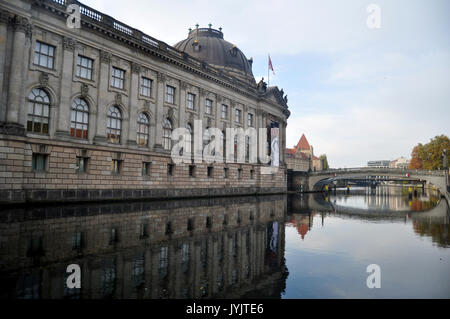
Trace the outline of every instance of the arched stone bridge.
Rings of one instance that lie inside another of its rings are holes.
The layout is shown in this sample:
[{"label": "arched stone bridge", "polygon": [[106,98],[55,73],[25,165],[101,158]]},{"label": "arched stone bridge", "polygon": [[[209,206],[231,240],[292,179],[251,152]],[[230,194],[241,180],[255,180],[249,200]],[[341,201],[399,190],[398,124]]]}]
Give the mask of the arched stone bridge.
[{"label": "arched stone bridge", "polygon": [[372,168],[364,167],[362,168],[357,168],[337,169],[306,173],[293,171],[289,172],[290,176],[290,189],[297,191],[301,190],[306,191],[321,191],[327,185],[333,185],[334,181],[338,182],[343,180],[356,179],[367,179],[389,181],[387,180],[421,182],[434,185],[443,194],[447,194],[446,183],[448,176],[445,171],[411,170],[383,168]]}]

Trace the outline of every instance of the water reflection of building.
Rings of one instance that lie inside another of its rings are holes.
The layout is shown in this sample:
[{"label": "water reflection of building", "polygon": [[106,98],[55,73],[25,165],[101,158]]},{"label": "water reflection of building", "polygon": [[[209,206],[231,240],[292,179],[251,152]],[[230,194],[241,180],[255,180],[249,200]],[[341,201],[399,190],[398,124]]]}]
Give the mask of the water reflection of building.
[{"label": "water reflection of building", "polygon": [[301,237],[303,241],[307,233],[311,230],[313,225],[313,220],[315,215],[314,213],[310,213],[308,214],[293,214],[290,220],[287,224],[290,225],[294,226],[297,230],[298,233]]},{"label": "water reflection of building", "polygon": [[[0,297],[25,298],[101,298],[105,297],[126,298],[203,298],[215,297],[236,298],[250,296],[257,291],[273,298],[280,297],[286,274],[284,263],[284,216],[286,208],[285,196],[271,196],[262,198],[251,197],[181,201],[145,203],[136,203],[23,210],[4,212],[0,227],[3,240],[0,250],[2,286]],[[79,264],[82,272],[82,286],[79,291],[65,288],[66,268],[71,263]]]}]

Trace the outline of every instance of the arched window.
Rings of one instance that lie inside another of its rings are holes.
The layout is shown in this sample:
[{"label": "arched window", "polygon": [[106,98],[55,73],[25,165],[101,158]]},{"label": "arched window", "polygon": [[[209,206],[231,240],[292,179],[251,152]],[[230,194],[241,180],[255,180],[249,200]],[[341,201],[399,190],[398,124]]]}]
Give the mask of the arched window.
[{"label": "arched window", "polygon": [[149,140],[149,118],[146,113],[141,113],[138,115],[137,130],[137,144],[140,146],[148,146]]},{"label": "arched window", "polygon": [[49,134],[49,118],[50,100],[48,94],[44,90],[36,88],[31,91],[28,97],[28,108],[27,131],[29,132],[45,134]]},{"label": "arched window", "polygon": [[172,124],[169,119],[166,118],[163,123],[163,145],[164,149],[169,150],[171,150],[171,142],[172,128]]},{"label": "arched window", "polygon": [[72,104],[72,105],[70,134],[73,137],[84,139],[88,139],[88,130],[89,112],[89,108],[84,99],[76,98]]},{"label": "arched window", "polygon": [[185,141],[186,151],[187,153],[191,153],[193,148],[192,146],[193,140],[193,132],[192,125],[189,123],[187,123],[186,125],[187,133],[186,131]]},{"label": "arched window", "polygon": [[121,126],[122,118],[121,113],[118,107],[116,106],[110,106],[110,107],[107,114],[107,139],[110,143],[119,144],[120,142],[121,130],[122,124]]}]

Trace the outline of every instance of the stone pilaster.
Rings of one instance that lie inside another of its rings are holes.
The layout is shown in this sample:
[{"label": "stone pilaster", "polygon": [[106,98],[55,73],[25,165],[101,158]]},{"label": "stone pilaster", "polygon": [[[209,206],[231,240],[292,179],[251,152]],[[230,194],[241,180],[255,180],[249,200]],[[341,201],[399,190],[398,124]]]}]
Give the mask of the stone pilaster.
[{"label": "stone pilaster", "polygon": [[22,104],[24,104],[23,93],[24,85],[26,58],[30,42],[29,38],[31,35],[31,25],[26,17],[15,16],[12,21],[14,30],[13,39],[12,57],[10,70],[7,103],[6,126],[5,133],[16,135],[25,135],[25,126],[26,119],[24,118],[21,124],[20,117]]},{"label": "stone pilaster", "polygon": [[[3,88],[3,82],[5,78],[6,70],[5,65],[6,67],[6,56],[7,34],[7,27],[11,19],[11,15],[8,11],[0,9],[0,88]],[[0,94],[0,123],[5,122],[6,120],[6,92],[2,91]]]},{"label": "stone pilaster", "polygon": [[205,89],[199,88],[199,113],[200,119],[203,119],[203,126],[206,127],[207,125],[206,119],[204,115],[205,115],[206,99],[207,92]]},{"label": "stone pilaster", "polygon": [[156,132],[154,133],[155,139],[154,150],[163,150],[163,141],[162,137],[163,133],[162,125],[164,118],[163,119],[164,113],[165,87],[166,77],[163,73],[158,73],[157,80],[157,85],[156,108],[155,113],[156,119],[156,123],[155,128]]},{"label": "stone pilaster", "polygon": [[183,127],[183,129],[186,125],[186,111],[187,95],[186,91],[188,86],[186,82],[182,81],[180,81],[180,85],[179,108],[179,114],[178,119],[179,117],[179,123],[178,127]]},{"label": "stone pilaster", "polygon": [[108,84],[110,80],[109,72],[111,59],[111,53],[104,51],[100,51],[100,63],[99,78],[102,79],[99,83],[98,95],[97,104],[97,122],[96,133],[94,139],[95,143],[107,143],[106,136],[107,116],[108,94]]},{"label": "stone pilaster", "polygon": [[60,98],[60,103],[58,111],[58,115],[57,126],[55,135],[58,137],[69,137],[71,112],[71,100],[73,85],[72,81],[73,75],[74,51],[76,44],[75,40],[69,38],[63,37],[63,56],[61,77]]},{"label": "stone pilaster", "polygon": [[137,111],[139,108],[137,104],[137,97],[139,93],[139,78],[141,69],[140,65],[136,64],[137,63],[132,63],[131,68],[131,81],[129,99],[129,124],[128,139],[127,144],[131,146],[137,146],[136,138],[137,134],[137,125],[138,113]]}]

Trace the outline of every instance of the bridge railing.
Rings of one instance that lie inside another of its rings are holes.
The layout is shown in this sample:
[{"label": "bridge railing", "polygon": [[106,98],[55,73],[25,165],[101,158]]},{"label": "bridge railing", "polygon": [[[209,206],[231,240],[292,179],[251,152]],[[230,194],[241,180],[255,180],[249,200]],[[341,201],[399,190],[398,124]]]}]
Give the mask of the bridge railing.
[{"label": "bridge railing", "polygon": [[375,172],[378,174],[388,173],[404,174],[417,175],[446,176],[446,170],[416,170],[396,168],[386,168],[364,167],[356,167],[354,168],[345,168],[331,169],[313,172],[310,174],[316,175],[320,175],[333,173],[352,172]]}]

